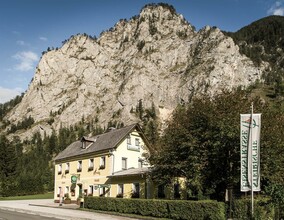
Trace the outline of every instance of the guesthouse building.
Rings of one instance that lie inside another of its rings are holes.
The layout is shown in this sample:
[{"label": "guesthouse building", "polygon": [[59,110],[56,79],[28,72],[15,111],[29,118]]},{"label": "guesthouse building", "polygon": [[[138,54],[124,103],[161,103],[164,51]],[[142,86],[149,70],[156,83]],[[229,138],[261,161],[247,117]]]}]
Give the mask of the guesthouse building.
[{"label": "guesthouse building", "polygon": [[149,166],[147,159],[149,156],[149,144],[140,127],[137,123],[118,129],[112,129],[102,134],[92,137],[83,137],[79,140],[71,144],[64,150],[55,157],[55,179],[54,202],[62,202],[64,197],[64,199],[69,198],[74,202],[87,196],[118,197],[129,198],[133,197],[146,198],[153,198],[152,194],[153,190],[152,185],[148,178]]}]

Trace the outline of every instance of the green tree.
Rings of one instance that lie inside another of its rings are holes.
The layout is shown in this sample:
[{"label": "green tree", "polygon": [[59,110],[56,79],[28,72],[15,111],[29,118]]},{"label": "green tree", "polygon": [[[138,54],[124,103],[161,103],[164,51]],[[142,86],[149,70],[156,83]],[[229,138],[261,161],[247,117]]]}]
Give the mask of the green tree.
[{"label": "green tree", "polygon": [[3,135],[1,135],[0,138],[0,162],[1,160],[0,167],[0,179],[1,177],[0,184],[0,195],[5,196],[13,195],[15,192],[16,187],[16,183],[15,179],[17,162],[16,157],[16,152],[14,146],[10,144],[7,138]]},{"label": "green tree", "polygon": [[[239,163],[240,135],[240,114],[250,113],[251,102],[253,101],[255,112],[263,113],[262,116],[263,125],[261,155],[262,183],[268,180],[275,180],[276,176],[282,176],[276,179],[283,181],[282,169],[283,160],[280,155],[283,150],[284,139],[282,134],[284,121],[282,113],[268,106],[263,104],[259,98],[251,98],[247,92],[238,90],[233,92],[225,92],[212,98],[208,97],[196,98],[188,105],[179,107],[175,112],[164,133],[158,146],[158,150],[152,154],[152,162],[156,168],[153,173],[153,178],[169,183],[175,176],[186,177],[188,181],[187,185],[189,194],[196,196],[200,194],[206,195],[216,199],[223,199],[226,187],[234,187],[239,188],[239,182],[240,168]],[[272,117],[277,118],[279,123],[271,123]],[[266,129],[269,123],[270,128]]]}]

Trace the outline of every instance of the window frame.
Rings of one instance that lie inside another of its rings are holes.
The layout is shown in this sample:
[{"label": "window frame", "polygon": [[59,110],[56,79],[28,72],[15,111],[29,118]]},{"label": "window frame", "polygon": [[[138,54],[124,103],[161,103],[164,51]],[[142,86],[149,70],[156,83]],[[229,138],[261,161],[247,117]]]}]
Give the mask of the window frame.
[{"label": "window frame", "polygon": [[88,171],[92,171],[94,168],[94,158],[90,158],[89,160]]},{"label": "window frame", "polygon": [[101,156],[100,161],[100,165],[99,169],[102,170],[106,168],[106,157],[105,156]]},{"label": "window frame", "polygon": [[65,174],[69,173],[70,169],[70,163],[68,162],[66,162],[65,167]]},{"label": "window frame", "polygon": [[127,158],[126,157],[122,157],[122,170],[127,170]]},{"label": "window frame", "polygon": [[77,167],[77,172],[82,172],[82,160],[78,160]]},{"label": "window frame", "polygon": [[58,175],[61,175],[62,173],[62,164],[58,164]]}]

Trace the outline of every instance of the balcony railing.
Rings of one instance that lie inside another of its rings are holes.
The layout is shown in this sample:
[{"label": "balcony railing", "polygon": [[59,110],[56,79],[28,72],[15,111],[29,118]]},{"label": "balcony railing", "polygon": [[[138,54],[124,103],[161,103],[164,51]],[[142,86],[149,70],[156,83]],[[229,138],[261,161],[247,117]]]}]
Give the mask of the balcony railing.
[{"label": "balcony railing", "polygon": [[140,146],[128,144],[127,147],[128,150],[138,151],[139,153],[140,149]]}]

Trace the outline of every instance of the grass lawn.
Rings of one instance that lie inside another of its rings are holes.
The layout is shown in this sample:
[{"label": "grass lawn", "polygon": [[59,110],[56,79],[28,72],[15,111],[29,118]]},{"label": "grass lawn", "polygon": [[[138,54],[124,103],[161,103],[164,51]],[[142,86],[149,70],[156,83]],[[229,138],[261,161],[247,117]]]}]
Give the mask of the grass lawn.
[{"label": "grass lawn", "polygon": [[33,195],[18,196],[4,197],[0,197],[0,200],[25,200],[40,199],[53,199],[54,193],[53,195],[53,191],[52,193],[39,194]]}]

